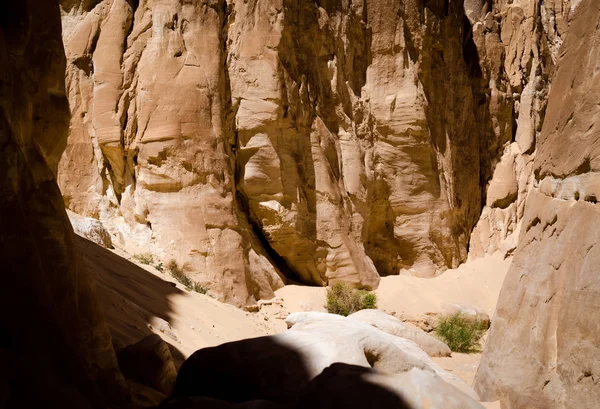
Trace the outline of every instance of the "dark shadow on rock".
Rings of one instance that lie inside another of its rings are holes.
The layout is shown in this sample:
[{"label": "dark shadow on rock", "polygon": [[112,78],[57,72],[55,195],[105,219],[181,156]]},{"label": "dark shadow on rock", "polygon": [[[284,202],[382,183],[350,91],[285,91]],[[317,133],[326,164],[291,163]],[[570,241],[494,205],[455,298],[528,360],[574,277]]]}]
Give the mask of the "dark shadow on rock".
[{"label": "dark shadow on rock", "polygon": [[272,337],[267,336],[223,344],[219,346],[201,349],[192,354],[184,363],[180,369],[172,396],[173,399],[191,396],[202,396],[232,402],[243,402],[252,400],[263,399],[279,402],[287,402],[292,396],[297,396],[310,379],[301,355],[292,349],[279,343]]},{"label": "dark shadow on rock", "polygon": [[[171,283],[160,278],[122,257],[84,238],[76,236],[75,241],[76,251],[82,259],[85,267],[96,283],[96,290],[113,338],[113,342],[117,351],[127,346],[135,343],[152,334],[151,326],[156,324],[156,317],[167,326],[170,321],[173,309],[170,297],[184,293]],[[173,339],[168,345],[177,369],[185,359],[183,355],[174,345],[177,340]]]},{"label": "dark shadow on rock", "polygon": [[119,351],[117,355],[119,366],[124,376],[129,379],[151,387],[162,393],[166,396],[172,392],[176,380],[177,372],[168,345],[161,337],[156,334],[151,334],[135,344],[127,346]]},{"label": "dark shadow on rock", "polygon": [[375,373],[374,369],[341,363],[335,363],[327,368],[309,383],[299,400],[296,408],[327,409],[343,408],[348,409],[366,409],[370,408],[387,409],[410,409],[409,405],[396,393],[369,381],[365,376]]},{"label": "dark shadow on rock", "polygon": [[[369,381],[366,375],[375,373],[374,369],[340,363],[333,364],[316,377],[311,379],[305,358],[291,347],[282,344],[273,337],[261,337],[221,345],[196,351],[183,365],[179,372],[173,394],[161,405],[161,409],[170,409],[182,407],[193,408],[229,408],[228,403],[245,404],[239,408],[252,407],[307,408],[350,408],[411,409],[396,393]],[[207,399],[213,402],[209,405]],[[280,406],[268,406],[274,404]]]}]

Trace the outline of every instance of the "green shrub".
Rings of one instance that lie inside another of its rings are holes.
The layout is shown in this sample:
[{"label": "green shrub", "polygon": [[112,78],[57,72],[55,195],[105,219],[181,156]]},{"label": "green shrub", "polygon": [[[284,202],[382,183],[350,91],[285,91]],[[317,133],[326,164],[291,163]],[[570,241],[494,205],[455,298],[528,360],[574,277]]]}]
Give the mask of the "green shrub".
[{"label": "green shrub", "polygon": [[185,273],[186,265],[180,267],[175,260],[170,260],[167,264],[167,268],[171,275],[179,282],[188,288],[191,288],[193,282]]},{"label": "green shrub", "polygon": [[134,254],[133,257],[137,261],[142,264],[150,265],[153,263],[154,259],[152,254],[146,253],[142,253],[144,254]]},{"label": "green shrub", "polygon": [[201,284],[190,279],[185,272],[190,268],[188,264],[184,264],[183,266],[179,266],[175,260],[170,260],[167,264],[167,268],[173,277],[179,282],[185,286],[188,290],[192,290],[198,293],[208,295],[208,288],[201,285]]},{"label": "green shrub", "polygon": [[358,290],[345,283],[337,283],[327,289],[326,299],[326,303],[325,307],[329,313],[332,313],[347,316],[357,311],[365,309],[376,309],[377,300],[376,295],[365,290]]},{"label": "green shrub", "polygon": [[481,352],[481,347],[480,342],[487,328],[485,323],[479,322],[461,313],[454,313],[456,314],[441,316],[434,331],[438,338],[447,344],[452,351],[468,353],[471,352]]},{"label": "green shrub", "polygon": [[193,282],[191,289],[196,292],[201,294],[208,295],[209,290],[208,288],[203,286],[199,283],[197,282]]}]

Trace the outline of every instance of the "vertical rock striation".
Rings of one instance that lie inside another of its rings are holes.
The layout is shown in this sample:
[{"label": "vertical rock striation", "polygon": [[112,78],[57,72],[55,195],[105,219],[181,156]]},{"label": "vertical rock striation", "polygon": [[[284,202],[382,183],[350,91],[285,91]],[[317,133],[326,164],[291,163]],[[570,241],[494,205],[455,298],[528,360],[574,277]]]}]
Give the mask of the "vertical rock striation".
[{"label": "vertical rock striation", "polygon": [[270,298],[283,282],[252,233],[236,199],[234,178],[235,166],[232,153],[233,136],[227,73],[225,69],[225,26],[228,12],[224,2],[216,1],[149,1],[133,2],[110,0],[87,7],[84,2],[62,4],[65,47],[68,60],[67,77],[72,113],[69,143],[62,160],[59,180],[67,206],[73,211],[98,217],[133,251],[150,251],[165,260],[172,258],[186,264],[227,301],[242,304],[258,298]]},{"label": "vertical rock striation", "polygon": [[584,0],[578,5],[561,49],[550,93],[543,128],[536,142],[536,155],[533,165],[534,182],[526,202],[519,243],[512,266],[505,281],[475,384],[476,390],[485,399],[501,399],[506,408],[596,408],[600,399],[600,390],[597,383],[600,371],[600,333],[596,312],[599,307],[600,286],[596,267],[600,259],[597,232],[600,215],[597,203],[599,184],[598,172],[600,137],[598,129],[599,104],[597,75],[600,50],[600,39],[597,29],[600,16],[600,4],[592,0]]},{"label": "vertical rock striation", "polygon": [[498,1],[465,0],[465,11],[473,23],[473,34],[485,76],[489,79],[490,117],[493,131],[487,139],[488,155],[481,155],[482,160],[492,162],[485,169],[494,170],[482,180],[486,189],[484,205],[480,219],[471,236],[470,245],[470,257],[479,257],[486,253],[500,251],[506,255],[512,254],[517,244],[526,199],[533,182],[532,168],[536,150],[536,141],[539,137],[544,120],[551,81],[560,46],[568,27],[568,20],[571,9],[569,0],[558,0],[541,2],[532,0]]},{"label": "vertical rock striation", "polygon": [[480,67],[471,28],[460,2],[410,0],[351,2],[338,0],[324,2],[283,0],[215,1],[63,1],[61,6],[68,63],[67,82],[72,114],[68,146],[60,162],[59,181],[67,207],[75,212],[101,219],[121,243],[132,251],[150,251],[162,259],[174,258],[190,265],[190,274],[229,302],[241,304],[268,297],[288,279],[320,285],[339,280],[374,289],[380,276],[403,272],[431,276],[466,260],[469,237],[481,211],[482,181],[489,179],[494,150],[487,147],[493,124],[485,74]]}]

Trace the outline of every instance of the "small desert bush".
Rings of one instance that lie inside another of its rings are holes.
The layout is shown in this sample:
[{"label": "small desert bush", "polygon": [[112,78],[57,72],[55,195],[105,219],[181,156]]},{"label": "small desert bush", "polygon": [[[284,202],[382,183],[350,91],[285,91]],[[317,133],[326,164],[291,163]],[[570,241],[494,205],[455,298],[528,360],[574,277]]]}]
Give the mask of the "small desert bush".
[{"label": "small desert bush", "polygon": [[206,295],[210,295],[207,293],[209,292],[208,288],[203,286],[199,283],[194,281],[191,287],[192,290],[198,293]]},{"label": "small desert bush", "polygon": [[181,266],[174,260],[170,260],[167,264],[167,268],[171,275],[179,282],[184,285],[187,289],[203,294],[208,295],[208,288],[203,286],[199,283],[192,280],[188,277],[186,273],[189,269],[189,265],[185,264]]},{"label": "small desert bush", "polygon": [[141,254],[134,254],[133,257],[137,261],[142,264],[151,265],[154,261],[153,255],[148,253],[143,253]]},{"label": "small desert bush", "polygon": [[345,283],[337,283],[327,289],[326,299],[326,303],[325,307],[329,313],[340,314],[338,315],[347,316],[362,309],[377,309],[376,302],[377,302],[376,295],[365,290],[358,290]]},{"label": "small desert bush", "polygon": [[486,330],[486,324],[459,313],[441,316],[434,331],[438,338],[447,344],[452,351],[468,353],[471,352],[479,352],[481,349],[480,341]]},{"label": "small desert bush", "polygon": [[170,273],[175,279],[186,287],[191,288],[192,284],[192,280],[187,276],[185,272],[186,268],[186,265],[181,266],[174,260],[170,260],[167,264],[167,268]]}]

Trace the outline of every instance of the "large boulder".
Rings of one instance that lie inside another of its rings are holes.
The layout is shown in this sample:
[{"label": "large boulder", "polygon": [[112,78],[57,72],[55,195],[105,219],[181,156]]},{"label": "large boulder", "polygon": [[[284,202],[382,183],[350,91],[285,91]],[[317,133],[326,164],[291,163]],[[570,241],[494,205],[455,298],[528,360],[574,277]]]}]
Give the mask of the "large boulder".
[{"label": "large boulder", "polygon": [[291,322],[298,318],[287,332],[271,336],[239,341],[197,351],[182,365],[172,397],[203,396],[234,402],[243,402],[249,400],[264,399],[276,402],[289,402],[299,396],[306,385],[326,368],[335,363],[341,363],[375,369],[381,373],[396,374],[418,368],[450,383],[475,398],[474,392],[457,378],[445,371],[432,361],[414,342],[386,333],[359,321],[329,314],[296,313],[291,315]]},{"label": "large boulder", "polygon": [[447,356],[451,356],[451,350],[446,344],[430,335],[421,329],[404,323],[397,318],[379,310],[369,309],[367,310],[362,310],[348,316],[348,318],[360,321],[369,324],[382,331],[392,335],[410,340],[414,342],[430,356],[434,357]]},{"label": "large boulder", "polygon": [[337,363],[327,368],[309,384],[299,401],[298,408],[333,409],[341,408],[348,409],[362,409],[372,407],[384,409],[484,409],[479,403],[430,372],[415,368],[402,373],[393,375],[380,373],[369,368]]},{"label": "large boulder", "polygon": [[99,220],[88,217],[84,217],[70,211],[67,211],[68,216],[75,233],[105,248],[113,248],[113,246],[110,234]]},{"label": "large boulder", "polygon": [[386,333],[366,323],[337,315],[317,312],[301,312],[290,314],[286,320],[287,325],[292,329],[281,336],[288,334],[292,341],[301,334],[311,334],[314,342],[321,342],[323,352],[314,354],[312,345],[298,345],[301,351],[305,351],[306,360],[308,367],[320,372],[324,367],[336,362],[375,368],[381,372],[392,373],[400,373],[416,367],[436,374],[446,381],[474,398],[477,396],[472,389],[458,378],[443,369],[438,365],[413,341]]},{"label": "large boulder", "polygon": [[0,380],[0,406],[20,408],[60,407],[67,408],[101,408],[126,403],[129,398],[125,382],[119,371],[108,327],[104,319],[88,272],[83,268],[74,246],[74,237],[55,178],[58,161],[66,143],[69,120],[69,107],[64,84],[65,61],[58,1],[53,0],[0,1],[0,259],[2,263],[2,284],[0,288],[0,359],[3,365]]}]

